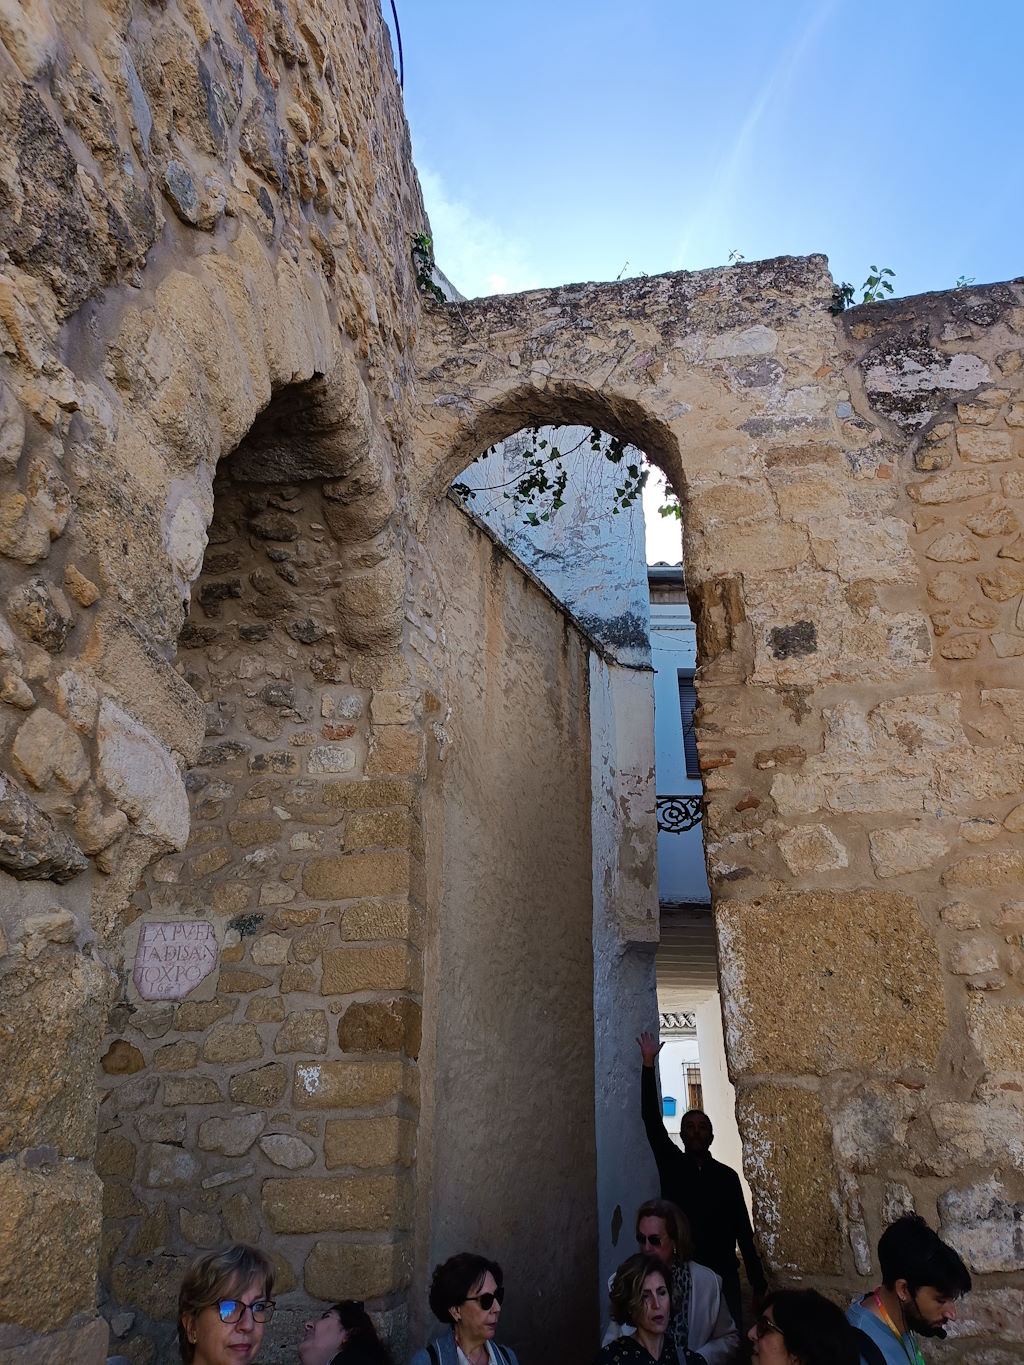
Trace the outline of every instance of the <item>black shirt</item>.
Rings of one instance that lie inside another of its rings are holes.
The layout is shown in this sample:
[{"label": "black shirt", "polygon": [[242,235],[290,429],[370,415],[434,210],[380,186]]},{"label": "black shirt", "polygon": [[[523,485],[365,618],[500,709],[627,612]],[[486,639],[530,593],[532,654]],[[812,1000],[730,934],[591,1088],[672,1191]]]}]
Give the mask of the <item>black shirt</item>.
[{"label": "black shirt", "polygon": [[738,1241],[749,1281],[755,1292],[763,1292],[765,1277],[753,1240],[753,1232],[738,1176],[735,1171],[707,1155],[700,1164],[681,1151],[669,1136],[663,1123],[653,1067],[642,1067],[641,1094],[642,1118],[659,1173],[662,1197],[678,1205],[689,1220],[694,1243],[694,1261],[709,1267],[725,1280],[737,1278],[736,1245]]}]

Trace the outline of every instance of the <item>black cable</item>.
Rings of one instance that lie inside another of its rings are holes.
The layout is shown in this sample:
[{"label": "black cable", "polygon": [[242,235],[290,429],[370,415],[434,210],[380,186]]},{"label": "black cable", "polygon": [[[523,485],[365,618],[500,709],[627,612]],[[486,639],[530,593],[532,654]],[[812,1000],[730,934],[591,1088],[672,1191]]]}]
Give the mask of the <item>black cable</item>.
[{"label": "black cable", "polygon": [[391,0],[391,6],[394,22],[397,41],[399,62],[400,88],[404,91],[404,62],[401,33],[396,9],[395,0]]}]

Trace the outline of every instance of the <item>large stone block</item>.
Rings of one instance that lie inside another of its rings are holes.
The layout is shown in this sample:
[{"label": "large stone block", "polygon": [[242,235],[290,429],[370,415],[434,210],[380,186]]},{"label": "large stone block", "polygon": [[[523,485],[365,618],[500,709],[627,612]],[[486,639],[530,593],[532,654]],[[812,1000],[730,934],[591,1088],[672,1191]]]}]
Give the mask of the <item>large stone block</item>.
[{"label": "large stone block", "polygon": [[0,1322],[14,1323],[39,1331],[62,1327],[72,1315],[91,1309],[95,1302],[97,1264],[96,1253],[100,1235],[102,1185],[95,1173],[84,1166],[63,1164],[37,1170],[23,1170],[11,1160],[0,1164]]},{"label": "large stone block", "polygon": [[735,1074],[772,1072],[828,1074],[837,1070],[870,1070],[891,1074],[909,1066],[932,1066],[947,1024],[938,951],[911,898],[889,892],[813,892],[767,896],[751,901],[725,901],[719,908],[720,965],[731,1065]]},{"label": "large stone block", "polygon": [[841,1232],[836,1197],[838,1176],[833,1157],[830,1127],[817,1096],[804,1090],[769,1084],[742,1089],[737,1112],[744,1143],[744,1169],[754,1193],[755,1220],[768,1261],[777,1270],[837,1275],[841,1268]]},{"label": "large stone block", "polygon": [[402,1088],[402,1064],[396,1060],[360,1062],[305,1062],[296,1064],[293,1087],[293,1105],[299,1109],[364,1108],[400,1095]]},{"label": "large stone block", "polygon": [[338,1025],[338,1043],[344,1052],[393,1052],[403,1050],[413,1059],[418,1055],[421,1039],[421,1007],[407,997],[382,1001],[355,1002],[347,1008]]},{"label": "large stone block", "polygon": [[353,945],[324,951],[321,991],[324,995],[351,994],[362,991],[398,991],[406,989],[416,990],[419,983],[419,968],[414,956],[404,944],[389,944],[383,946],[365,947]]},{"label": "large stone block", "polygon": [[968,1026],[971,1037],[988,1068],[994,1071],[1019,1073],[1024,1071],[1024,1004],[1014,1000],[1001,1001],[982,994],[973,994],[968,1003]]},{"label": "large stone block", "polygon": [[407,1287],[411,1278],[412,1249],[408,1241],[377,1244],[348,1244],[333,1240],[316,1242],[306,1260],[304,1268],[304,1283],[307,1293],[326,1302],[335,1302],[344,1297],[375,1299]]},{"label": "large stone block", "polygon": [[1014,1197],[996,1177],[975,1184],[949,1190],[939,1198],[938,1207],[941,1220],[940,1235],[957,1249],[975,1273],[1014,1271],[1024,1268],[1024,1200]]},{"label": "large stone block", "polygon": [[51,1146],[64,1156],[89,1157],[95,1145],[96,1073],[108,1006],[108,977],[94,960],[68,950],[44,956],[7,974],[0,984],[0,1151],[14,1152],[29,1146]]},{"label": "large stone block", "polygon": [[412,1121],[392,1116],[370,1118],[328,1119],[324,1139],[324,1160],[328,1169],[344,1166],[370,1169],[395,1165],[411,1166],[415,1149],[416,1127]]},{"label": "large stone block", "polygon": [[97,734],[99,757],[98,778],[113,799],[128,815],[140,832],[169,847],[184,849],[190,832],[188,798],[181,775],[169,752],[141,723],[108,699],[101,701]]},{"label": "large stone block", "polygon": [[412,1188],[410,1177],[387,1174],[326,1178],[308,1177],[272,1178],[265,1181],[262,1190],[262,1209],[267,1225],[276,1233],[301,1233],[402,1230],[409,1226]]},{"label": "large stone block", "polygon": [[311,899],[332,901],[384,895],[407,890],[409,874],[409,854],[404,851],[360,853],[309,860],[303,871],[303,890]]}]

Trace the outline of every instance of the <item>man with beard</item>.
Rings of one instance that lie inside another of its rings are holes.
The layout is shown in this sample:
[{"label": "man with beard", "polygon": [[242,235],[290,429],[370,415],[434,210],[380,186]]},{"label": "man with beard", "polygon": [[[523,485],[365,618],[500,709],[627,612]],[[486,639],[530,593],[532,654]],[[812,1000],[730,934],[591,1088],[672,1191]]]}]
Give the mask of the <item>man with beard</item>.
[{"label": "man with beard", "polygon": [[925,1365],[915,1336],[945,1338],[945,1324],[956,1319],[955,1301],[971,1289],[971,1276],[957,1252],[947,1244],[916,1214],[905,1214],[888,1227],[878,1243],[878,1255],[883,1284],[853,1303],[847,1311],[848,1320],[861,1334],[862,1365]]}]

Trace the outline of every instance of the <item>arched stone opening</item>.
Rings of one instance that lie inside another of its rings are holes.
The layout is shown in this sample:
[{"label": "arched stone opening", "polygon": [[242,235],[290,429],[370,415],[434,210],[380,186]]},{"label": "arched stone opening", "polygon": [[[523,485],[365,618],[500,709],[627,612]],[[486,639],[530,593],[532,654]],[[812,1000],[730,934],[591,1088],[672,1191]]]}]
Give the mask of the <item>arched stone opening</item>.
[{"label": "arched stone opening", "polygon": [[[525,1349],[585,1352],[597,1343],[608,1273],[632,1250],[632,1212],[657,1189],[657,1177],[639,1123],[637,1032],[656,1025],[657,901],[653,713],[649,642],[619,658],[592,621],[588,627],[558,600],[558,588],[524,569],[487,525],[469,517],[442,493],[422,521],[426,555],[412,581],[411,602],[429,602],[446,737],[443,758],[428,757],[428,885],[424,996],[424,1071],[435,1080],[425,1088],[418,1162],[417,1286],[424,1284],[434,1263],[468,1243],[501,1260],[510,1286],[504,1330]],[[459,436],[459,454],[442,464],[446,476],[459,474],[485,447],[535,423],[586,424],[640,442],[679,478],[679,450],[673,432],[639,404],[566,384],[564,392],[538,396],[529,386],[493,404]],[[523,1142],[505,1141],[504,1113],[519,1115]],[[647,620],[646,560],[641,546],[639,570]],[[548,1288],[541,1304],[525,1296],[540,1282]],[[477,1116],[467,1128],[455,1116],[469,1107]],[[612,473],[602,455],[587,451],[585,458]],[[543,551],[545,560],[557,554],[557,533]]]}]

